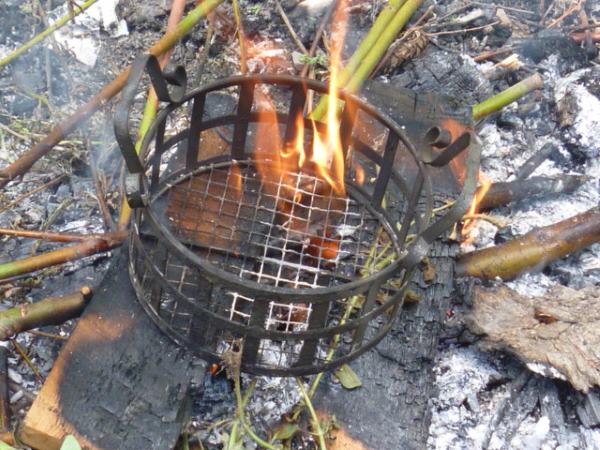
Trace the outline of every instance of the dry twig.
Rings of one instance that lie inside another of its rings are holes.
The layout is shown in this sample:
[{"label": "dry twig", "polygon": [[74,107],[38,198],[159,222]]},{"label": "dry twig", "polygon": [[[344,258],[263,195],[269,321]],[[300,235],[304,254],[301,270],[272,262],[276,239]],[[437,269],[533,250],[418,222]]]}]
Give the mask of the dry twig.
[{"label": "dry twig", "polygon": [[87,240],[75,245],[48,252],[40,255],[0,264],[0,280],[22,274],[31,272],[54,265],[60,264],[111,250],[116,247],[121,245],[127,236],[127,232],[115,232],[113,233],[108,233]]}]

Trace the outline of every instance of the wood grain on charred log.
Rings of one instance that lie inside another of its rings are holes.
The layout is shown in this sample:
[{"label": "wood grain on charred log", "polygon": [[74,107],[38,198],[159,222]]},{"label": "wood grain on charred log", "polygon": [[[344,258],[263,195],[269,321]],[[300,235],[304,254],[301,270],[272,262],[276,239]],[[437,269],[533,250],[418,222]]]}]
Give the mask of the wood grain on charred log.
[{"label": "wood grain on charred log", "polygon": [[594,288],[578,291],[562,286],[553,287],[545,296],[532,298],[521,295],[505,286],[492,289],[476,288],[473,303],[473,308],[467,320],[468,326],[474,333],[486,335],[481,343],[485,348],[505,350],[514,354],[526,363],[536,363],[553,368],[558,375],[565,377],[576,389],[586,392],[593,386],[600,386],[600,310],[597,306],[600,302],[600,293]]}]

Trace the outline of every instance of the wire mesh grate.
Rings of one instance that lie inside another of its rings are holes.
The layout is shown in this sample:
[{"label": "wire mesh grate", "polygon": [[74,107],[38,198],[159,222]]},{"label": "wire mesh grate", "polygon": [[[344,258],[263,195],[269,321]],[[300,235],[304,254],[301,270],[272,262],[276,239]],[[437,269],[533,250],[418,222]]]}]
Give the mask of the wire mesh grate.
[{"label": "wire mesh grate", "polygon": [[[379,261],[389,260],[397,248],[391,245],[393,238],[382,226],[380,219],[373,215],[366,206],[349,196],[342,197],[323,189],[323,180],[317,176],[300,173],[282,173],[277,184],[262,178],[251,161],[207,166],[179,181],[164,193],[167,198],[166,218],[173,234],[191,250],[214,265],[240,278],[275,287],[302,288],[329,287],[346,283],[371,274]],[[311,306],[270,302],[265,327],[289,332],[305,329],[310,320]],[[253,298],[229,291],[224,309],[230,320],[248,323]],[[166,269],[168,281],[182,294],[184,287],[194,285],[186,277],[185,269],[167,261]],[[377,254],[377,260],[366,263],[370,254]],[[289,180],[293,180],[293,192],[282,193],[290,190]],[[178,277],[168,276],[169,272],[177,273]]]}]

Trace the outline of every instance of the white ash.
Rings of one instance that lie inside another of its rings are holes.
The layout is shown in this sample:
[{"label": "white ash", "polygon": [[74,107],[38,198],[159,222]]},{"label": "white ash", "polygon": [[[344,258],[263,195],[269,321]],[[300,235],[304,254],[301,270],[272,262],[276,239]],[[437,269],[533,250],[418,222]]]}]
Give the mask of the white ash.
[{"label": "white ash", "polygon": [[549,378],[559,379],[566,380],[567,378],[559,371],[555,368],[551,366],[545,364],[534,362],[536,363],[528,363],[527,366],[528,369],[533,372]]},{"label": "white ash", "polygon": [[[109,32],[113,37],[126,36],[128,32],[126,21],[118,19],[115,10],[119,0],[104,0],[95,4],[53,34],[57,43],[69,49],[77,60],[91,67],[95,66],[99,51],[99,37],[100,29]],[[51,24],[69,12],[68,7],[66,3],[51,12],[49,16]]]},{"label": "white ash", "polygon": [[433,411],[428,448],[438,450],[454,448],[476,448],[480,445],[486,430],[480,417],[488,418],[492,413],[483,411],[478,396],[491,381],[501,380],[502,376],[490,361],[489,356],[472,349],[451,348],[441,354],[434,370],[436,375],[436,384],[440,393],[438,397],[431,400]]},{"label": "white ash", "polygon": [[576,71],[557,81],[554,90],[554,97],[561,115],[561,119],[569,124],[564,136],[568,142],[579,145],[588,158],[596,158],[600,152],[600,141],[597,137],[597,132],[600,127],[600,100],[589,92],[579,81],[584,77],[590,75],[594,69],[589,68]]},{"label": "white ash", "polygon": [[[427,448],[433,450],[480,450],[493,418],[500,404],[509,394],[509,383],[490,389],[490,384],[498,383],[514,377],[505,363],[494,354],[482,353],[471,347],[453,347],[439,354],[435,370],[437,387],[440,392],[439,396],[431,400],[433,414]],[[492,450],[515,448],[529,450],[551,450],[600,449],[600,430],[586,428],[582,426],[573,426],[560,431],[550,426],[549,417],[528,415],[520,424],[509,443],[493,432],[487,449]]]},{"label": "white ash", "polygon": [[257,381],[255,391],[247,407],[247,411],[254,422],[274,426],[279,422],[283,415],[289,413],[292,408],[300,399],[296,382],[294,377],[270,377],[263,376],[259,377],[254,377]]},{"label": "white ash", "polygon": [[[502,111],[503,117],[516,125],[505,129],[492,122],[484,125],[478,134],[482,142],[482,172],[495,182],[514,180],[514,175],[527,159],[549,142],[558,148],[558,157],[547,160],[536,169],[532,176],[550,176],[569,173],[589,176],[590,180],[573,193],[528,199],[495,210],[490,213],[509,222],[510,233],[516,237],[539,227],[550,225],[600,205],[600,163],[597,157],[600,152],[600,101],[583,86],[583,79],[598,68],[581,70],[562,77],[558,72],[557,56],[553,56],[541,63],[544,73],[544,101],[568,107],[571,114],[563,128],[557,123],[553,131],[541,136],[534,135],[548,117],[535,112],[523,118],[513,113],[518,108],[514,104]],[[435,371],[439,397],[431,400],[432,419],[428,449],[480,449],[497,405],[509,394],[507,385],[486,389],[487,382],[499,377],[513,378],[505,363],[492,354],[482,353],[472,347],[447,349],[439,353]],[[488,449],[512,448],[527,449],[600,449],[600,430],[584,428],[571,418],[566,418],[564,431],[554,429],[545,415],[531,413],[522,421],[511,440],[507,443],[494,432]],[[525,296],[544,295],[552,286],[561,283],[577,289],[600,283],[600,244],[597,244],[552,264],[548,271],[523,274],[506,285]],[[472,235],[473,241],[470,247],[465,246],[464,251],[493,245],[496,228],[488,222],[478,221]],[[560,378],[561,374],[551,367],[536,365],[527,368],[548,378]],[[574,148],[581,152],[585,159],[575,164],[571,152]]]}]

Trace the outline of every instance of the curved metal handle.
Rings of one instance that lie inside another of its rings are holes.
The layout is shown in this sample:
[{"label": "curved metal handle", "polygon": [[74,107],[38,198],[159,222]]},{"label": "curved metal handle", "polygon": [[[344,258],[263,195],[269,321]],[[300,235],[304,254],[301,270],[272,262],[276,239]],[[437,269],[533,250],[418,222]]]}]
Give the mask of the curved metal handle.
[{"label": "curved metal handle", "polygon": [[126,163],[128,171],[132,174],[144,173],[144,165],[137,153],[134,141],[131,137],[129,126],[129,118],[130,110],[136,96],[142,76],[147,71],[159,101],[171,103],[179,103],[185,95],[187,80],[185,69],[181,66],[177,66],[173,72],[163,72],[156,57],[149,54],[143,54],[136,58],[129,71],[128,78],[123,88],[121,98],[116,107],[114,118],[114,130],[116,138]]},{"label": "curved metal handle", "polygon": [[465,175],[465,180],[462,191],[454,203],[443,216],[437,219],[418,235],[411,245],[409,253],[403,262],[404,267],[411,267],[420,262],[427,254],[433,242],[462,218],[467,211],[477,188],[479,167],[481,154],[481,145],[477,137],[471,130],[462,135],[457,141],[462,141],[463,144],[468,143],[462,150],[458,151],[458,147],[451,144],[447,147],[447,152],[442,153],[441,158],[445,159],[452,154],[456,155],[464,150],[468,150],[468,155],[466,163],[467,172]]}]

